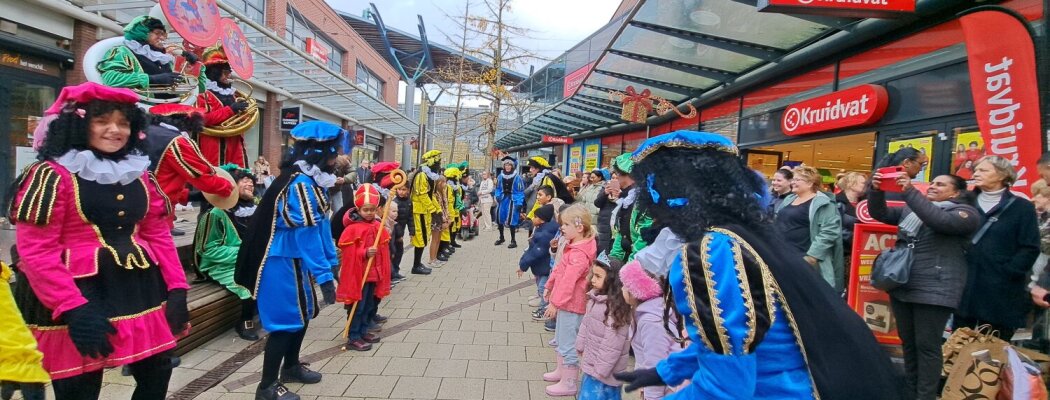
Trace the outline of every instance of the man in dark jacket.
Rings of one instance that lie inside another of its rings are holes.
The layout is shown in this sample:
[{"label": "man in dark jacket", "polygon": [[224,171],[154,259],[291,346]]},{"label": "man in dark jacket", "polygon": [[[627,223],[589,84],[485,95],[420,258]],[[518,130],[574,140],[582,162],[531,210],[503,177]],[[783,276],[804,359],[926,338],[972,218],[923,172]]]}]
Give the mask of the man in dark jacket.
[{"label": "man in dark jacket", "polygon": [[543,291],[551,270],[551,243],[557,235],[559,230],[559,225],[554,219],[554,206],[549,204],[537,209],[533,218],[533,223],[536,228],[529,242],[529,247],[519,260],[519,268],[517,272],[519,279],[525,271],[531,269],[537,284],[537,294],[540,298],[539,308],[533,314],[535,319],[542,316],[547,304],[543,299]]},{"label": "man in dark jacket", "polygon": [[595,223],[597,227],[597,252],[600,253],[604,252],[608,253],[612,242],[612,233],[611,220],[612,212],[616,207],[616,201],[618,195],[614,197],[609,194],[619,189],[619,184],[615,181],[609,179],[603,190],[598,195],[593,204],[599,209],[598,219]]}]

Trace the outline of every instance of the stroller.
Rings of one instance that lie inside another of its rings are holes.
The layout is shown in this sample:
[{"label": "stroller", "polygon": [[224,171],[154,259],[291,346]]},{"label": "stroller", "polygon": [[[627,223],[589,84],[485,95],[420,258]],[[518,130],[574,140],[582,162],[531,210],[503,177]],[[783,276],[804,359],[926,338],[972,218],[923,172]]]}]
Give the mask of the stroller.
[{"label": "stroller", "polygon": [[480,211],[473,205],[461,212],[461,228],[459,231],[459,237],[463,240],[469,240],[472,238],[477,236],[479,232],[480,223],[479,219],[480,215]]}]

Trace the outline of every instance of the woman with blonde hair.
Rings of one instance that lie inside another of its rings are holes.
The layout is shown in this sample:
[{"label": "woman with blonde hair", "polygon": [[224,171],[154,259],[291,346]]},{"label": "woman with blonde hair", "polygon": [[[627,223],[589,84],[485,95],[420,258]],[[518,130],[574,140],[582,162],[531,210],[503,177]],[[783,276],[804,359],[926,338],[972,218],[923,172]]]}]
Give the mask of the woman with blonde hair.
[{"label": "woman with blonde hair", "polygon": [[804,260],[819,271],[822,278],[837,291],[844,290],[844,267],[841,218],[832,198],[820,191],[822,177],[815,168],[808,166],[800,166],[793,169],[792,192],[775,209],[775,226],[777,234],[793,247],[803,253]]},{"label": "woman with blonde hair", "polygon": [[846,266],[846,278],[847,282],[850,268],[851,253],[854,227],[857,221],[856,207],[858,203],[866,198],[866,187],[868,179],[865,174],[853,171],[849,171],[840,175],[836,183],[839,190],[835,197],[842,221],[842,238],[844,253],[844,263]]}]

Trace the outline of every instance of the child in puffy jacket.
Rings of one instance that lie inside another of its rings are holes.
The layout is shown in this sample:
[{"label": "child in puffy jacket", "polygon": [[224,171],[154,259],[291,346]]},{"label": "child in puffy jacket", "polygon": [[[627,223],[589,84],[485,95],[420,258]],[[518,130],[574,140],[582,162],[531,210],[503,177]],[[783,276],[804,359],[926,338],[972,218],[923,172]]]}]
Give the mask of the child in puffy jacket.
[{"label": "child in puffy jacket", "polygon": [[606,253],[600,253],[591,269],[589,300],[576,342],[576,348],[581,357],[579,363],[583,375],[577,396],[577,400],[621,400],[621,384],[612,374],[626,371],[631,341],[629,337],[632,311],[622,295],[622,287],[617,278],[618,269],[611,265]]},{"label": "child in puffy jacket", "polygon": [[544,379],[549,381],[558,380],[559,382],[546,388],[546,393],[551,396],[571,396],[576,394],[579,368],[577,354],[575,345],[579,328],[586,310],[587,295],[587,274],[596,256],[596,245],[591,226],[589,211],[581,205],[574,205],[569,207],[560,214],[561,232],[567,243],[545,286],[544,298],[549,304],[544,316],[549,319],[556,317],[555,337],[557,341],[557,349],[559,365],[555,371],[544,375]]},{"label": "child in puffy jacket", "polygon": [[[663,291],[659,281],[643,269],[639,261],[633,260],[624,265],[619,272],[619,279],[623,287],[622,293],[624,300],[634,308],[634,332],[632,343],[635,359],[635,370],[655,367],[658,362],[666,358],[673,352],[681,349],[664,327],[663,315],[664,307]],[[672,391],[667,386],[650,386],[642,389],[642,400],[662,399]],[[673,320],[670,325],[674,326]]]},{"label": "child in puffy jacket", "polygon": [[525,271],[531,270],[537,286],[537,295],[540,301],[537,305],[537,309],[533,313],[533,319],[541,319],[547,304],[542,298],[546,283],[551,272],[551,256],[549,244],[558,235],[559,225],[554,219],[555,209],[549,204],[543,206],[536,210],[533,217],[534,233],[530,239],[528,248],[522,255],[519,261],[519,268],[516,275],[521,278]]}]

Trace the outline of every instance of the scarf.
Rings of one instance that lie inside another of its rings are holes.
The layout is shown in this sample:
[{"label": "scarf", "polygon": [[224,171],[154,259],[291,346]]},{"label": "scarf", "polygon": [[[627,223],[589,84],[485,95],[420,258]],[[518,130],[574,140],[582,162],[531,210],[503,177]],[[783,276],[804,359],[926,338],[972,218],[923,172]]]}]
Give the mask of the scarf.
[{"label": "scarf", "polygon": [[124,185],[130,184],[140,178],[150,165],[150,161],[147,156],[140,154],[130,154],[119,160],[98,157],[90,150],[70,150],[55,161],[80,178],[106,185],[117,183]]},{"label": "scarf", "polygon": [[330,188],[335,185],[335,183],[338,178],[333,174],[321,171],[320,168],[315,165],[310,164],[303,160],[299,160],[293,163],[294,165],[298,166],[301,172],[313,178],[318,185],[324,188]]},{"label": "scarf", "polygon": [[125,39],[123,44],[127,47],[134,53],[144,57],[154,62],[157,62],[163,64],[174,64],[174,56],[166,53],[157,51],[153,49],[148,45],[135,40],[129,40]]},{"label": "scarf", "polygon": [[[918,234],[923,222],[916,213],[912,212],[899,223],[898,226],[899,230],[904,233],[908,237],[913,239],[918,236]],[[953,204],[951,201],[934,201],[933,204],[943,209]]]},{"label": "scarf", "polygon": [[206,88],[211,91],[220,95],[229,96],[233,96],[236,91],[232,86],[226,87],[221,87],[217,82],[210,80],[206,80]]}]

